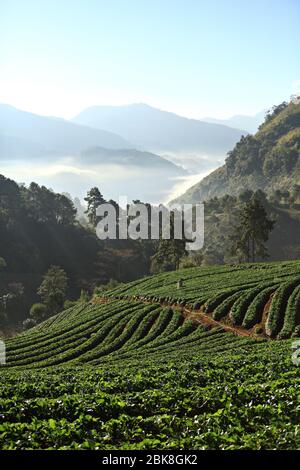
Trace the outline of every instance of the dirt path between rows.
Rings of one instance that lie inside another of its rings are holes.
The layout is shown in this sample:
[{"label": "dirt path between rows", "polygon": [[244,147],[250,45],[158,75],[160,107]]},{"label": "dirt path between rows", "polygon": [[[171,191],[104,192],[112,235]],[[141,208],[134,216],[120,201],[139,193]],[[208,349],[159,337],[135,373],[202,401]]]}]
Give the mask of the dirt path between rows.
[{"label": "dirt path between rows", "polygon": [[[253,328],[249,330],[239,326],[234,326],[228,325],[220,321],[215,320],[201,310],[195,310],[189,309],[185,307],[180,307],[179,305],[166,302],[160,302],[161,307],[169,307],[175,310],[180,311],[184,318],[191,320],[197,324],[202,324],[210,327],[211,328],[220,327],[224,330],[240,336],[246,337],[250,337],[254,335]],[[117,300],[112,297],[97,297],[92,300],[92,304],[104,304],[112,300]],[[158,303],[136,297],[129,298],[123,299],[135,302],[141,302],[145,304],[149,304]]]}]

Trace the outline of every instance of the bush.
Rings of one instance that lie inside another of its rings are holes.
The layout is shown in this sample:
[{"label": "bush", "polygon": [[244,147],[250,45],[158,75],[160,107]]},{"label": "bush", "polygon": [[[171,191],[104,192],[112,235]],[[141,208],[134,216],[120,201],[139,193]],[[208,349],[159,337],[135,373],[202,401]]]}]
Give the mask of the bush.
[{"label": "bush", "polygon": [[70,308],[75,307],[77,305],[77,301],[67,300],[64,303],[64,309],[66,310]]},{"label": "bush", "polygon": [[[110,280],[107,284],[103,284],[99,286],[96,286],[93,293],[94,296],[101,295],[105,292],[113,289],[122,284],[118,282],[118,281],[114,279],[110,279]],[[88,295],[87,293],[84,294]]]},{"label": "bush", "polygon": [[192,268],[197,266],[197,265],[195,261],[192,257],[184,257],[180,262],[179,268],[184,268],[182,269],[188,268]]},{"label": "bush", "polygon": [[35,303],[37,304],[33,304],[30,310],[30,318],[36,322],[39,322],[47,318],[47,306],[41,303]]},{"label": "bush", "polygon": [[[271,306],[266,324],[266,331],[267,335],[271,337],[275,337],[280,331],[283,326],[285,318],[285,313],[288,303],[290,297],[293,291],[297,285],[300,281],[300,278],[293,279],[295,280],[284,282],[277,291],[272,300]],[[292,307],[288,312],[286,325],[292,321],[294,321],[290,319],[295,316]],[[295,300],[294,297],[292,297],[293,304]],[[284,332],[281,336],[285,337]]]}]

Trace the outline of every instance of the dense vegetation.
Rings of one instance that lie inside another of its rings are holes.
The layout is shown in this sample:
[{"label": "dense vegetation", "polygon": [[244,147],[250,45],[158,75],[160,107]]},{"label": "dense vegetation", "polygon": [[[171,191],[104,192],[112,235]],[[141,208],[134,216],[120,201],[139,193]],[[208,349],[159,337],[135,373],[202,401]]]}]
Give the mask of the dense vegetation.
[{"label": "dense vegetation", "polygon": [[68,296],[76,299],[79,295],[82,288],[92,292],[95,285],[107,282],[112,278],[124,281],[132,280],[149,272],[151,247],[144,248],[140,243],[129,240],[111,241],[102,242],[98,239],[93,228],[81,225],[77,220],[75,207],[68,197],[56,193],[33,182],[28,188],[0,175],[0,256],[1,260],[0,265],[0,330],[5,318],[8,324],[15,326],[27,317],[32,303],[40,300],[37,294],[43,276],[53,264],[65,269],[69,282]]},{"label": "dense vegetation", "polygon": [[254,136],[252,135],[243,136],[233,149],[228,153],[228,157],[224,166],[219,168],[187,191],[184,195],[179,198],[179,202],[199,202],[216,196],[231,195],[237,195],[246,189],[256,190],[261,189],[270,194],[276,190],[291,190],[296,185],[300,183],[300,104],[299,99],[288,103],[283,103],[273,108],[266,117],[265,121]]},{"label": "dense vegetation", "polygon": [[[261,263],[195,268],[168,273],[163,273],[149,278],[143,279],[113,290],[106,295],[126,299],[132,299],[173,304],[176,303],[179,307],[194,310],[199,310],[211,316],[216,320],[224,319],[224,324],[242,325],[246,329],[252,328],[254,332],[260,328],[262,334],[273,337],[278,334],[280,338],[298,335],[300,322],[299,307],[300,262],[296,261],[281,263]],[[176,281],[180,278],[182,282],[182,287],[178,289]]]},{"label": "dense vegetation", "polygon": [[[231,240],[238,227],[242,226],[243,218],[241,216],[247,205],[254,198],[260,200],[267,214],[268,218],[275,222],[274,226],[266,246],[270,260],[291,260],[300,258],[299,234],[300,232],[300,201],[299,186],[293,191],[277,191],[268,196],[260,190],[254,193],[250,190],[240,193],[239,196],[232,196],[226,195],[222,197],[209,199],[204,203],[205,209],[205,234],[204,247],[198,255],[197,263],[199,264],[199,256],[200,254],[200,264],[205,265],[229,263],[236,263],[240,260],[238,245],[234,251]],[[261,230],[264,224],[260,224],[257,229]]]},{"label": "dense vegetation", "polygon": [[[267,341],[267,328],[283,337],[299,334],[299,310],[300,262],[185,269],[181,271],[183,286],[178,290],[176,284],[178,273],[164,273],[118,287],[106,293],[106,299],[98,297],[91,303],[80,303],[50,318],[19,336],[6,341],[7,365],[2,367],[0,381],[0,445],[2,449],[159,449],[163,448],[206,449],[299,449],[299,369],[291,360],[291,340]],[[243,323],[245,332],[251,325],[265,325],[265,331],[252,329],[252,336],[244,336],[228,331],[228,321],[213,327],[203,321],[202,314],[218,318],[229,314],[232,325]],[[191,315],[183,314],[183,306],[189,311],[191,303],[195,309]],[[259,322],[262,314],[266,315],[266,324]]]}]

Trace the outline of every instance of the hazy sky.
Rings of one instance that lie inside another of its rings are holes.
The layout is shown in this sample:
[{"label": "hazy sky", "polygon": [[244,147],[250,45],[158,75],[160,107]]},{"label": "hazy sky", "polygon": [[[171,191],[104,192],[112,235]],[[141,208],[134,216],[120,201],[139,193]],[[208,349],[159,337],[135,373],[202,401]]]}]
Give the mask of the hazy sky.
[{"label": "hazy sky", "polygon": [[0,101],[37,113],[69,118],[88,106],[99,104],[125,104],[133,102],[142,102],[191,117],[225,117],[238,113],[252,114],[288,98],[300,85],[300,0],[38,0],[0,0]]}]

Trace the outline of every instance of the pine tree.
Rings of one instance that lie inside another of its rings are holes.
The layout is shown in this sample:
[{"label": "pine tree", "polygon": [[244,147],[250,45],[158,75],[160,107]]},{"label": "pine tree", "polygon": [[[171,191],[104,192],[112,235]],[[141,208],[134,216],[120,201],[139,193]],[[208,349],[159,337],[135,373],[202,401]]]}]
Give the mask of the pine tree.
[{"label": "pine tree", "polygon": [[239,223],[235,228],[231,238],[232,243],[231,248],[231,255],[237,255],[240,261],[245,260],[248,262],[255,262],[257,258],[265,259],[269,256],[268,251],[265,245],[269,238],[269,234],[274,229],[275,221],[269,218],[265,209],[261,201],[258,197],[254,196],[249,202],[245,204],[241,210]]},{"label": "pine tree", "polygon": [[[187,255],[186,242],[191,240],[187,239],[184,234],[184,226],[182,222],[182,238],[180,239],[175,238],[174,218],[174,214],[172,211],[170,214],[170,239],[165,239],[162,234],[159,241],[156,253],[152,258],[152,270],[160,269],[171,268],[179,269],[179,265],[180,261],[183,257]],[[162,232],[164,232],[164,228],[162,228]]]},{"label": "pine tree", "polygon": [[97,187],[93,187],[87,194],[87,197],[83,199],[87,202],[87,210],[84,212],[87,214],[90,224],[94,227],[96,227],[98,222],[98,218],[96,212],[97,208],[102,204],[106,202],[102,195],[100,191]]}]

